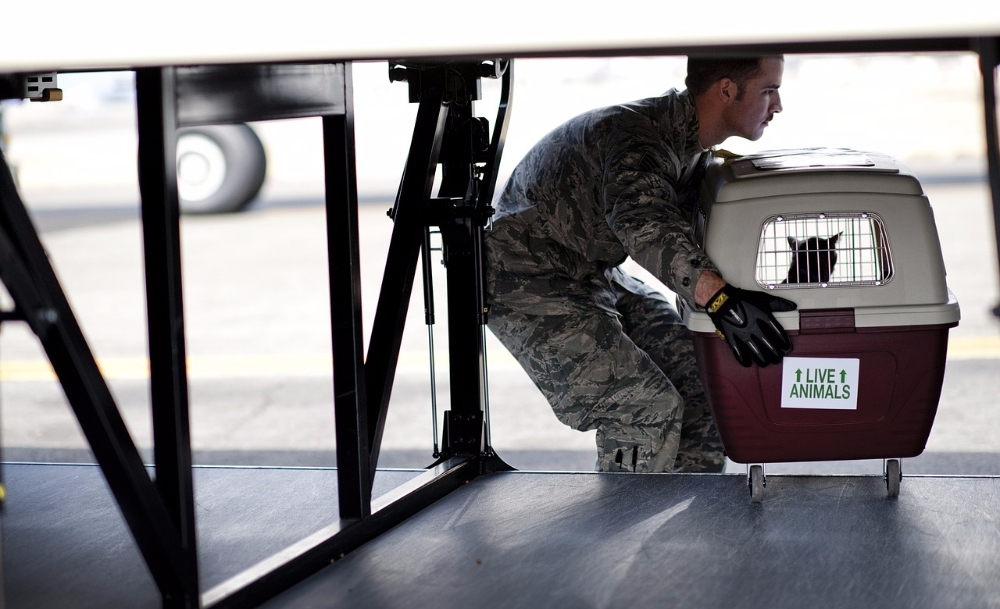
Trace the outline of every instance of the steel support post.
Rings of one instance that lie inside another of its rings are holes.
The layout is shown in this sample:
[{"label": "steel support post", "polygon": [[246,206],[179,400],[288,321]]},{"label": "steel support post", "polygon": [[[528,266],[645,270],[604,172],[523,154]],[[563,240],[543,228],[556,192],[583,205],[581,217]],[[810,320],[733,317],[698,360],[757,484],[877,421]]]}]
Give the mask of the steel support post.
[{"label": "steel support post", "polygon": [[[5,609],[7,605],[6,598],[4,551],[4,510],[6,499],[6,487],[4,481],[3,471],[2,446],[0,446],[0,609]],[[0,331],[2,331],[2,327],[8,316],[8,312],[4,311],[0,311]],[[2,421],[0,421],[0,430],[2,430]],[[1,171],[6,171],[6,166],[0,170]],[[0,408],[1,413],[3,408]]]},{"label": "steel support post", "polygon": [[[446,413],[443,456],[492,456],[489,433],[489,406],[486,361],[485,328],[488,316],[484,271],[484,228],[493,212],[492,199],[506,133],[512,79],[511,63],[497,59],[492,65],[492,73],[487,73],[488,63],[470,64],[461,68],[463,86],[452,88],[466,96],[455,100],[441,156],[442,178],[437,200],[439,207],[447,206],[436,214],[441,230],[447,276],[451,398],[451,410]],[[474,116],[473,100],[478,99],[478,80],[486,76],[503,79],[500,103],[491,139],[488,121]],[[476,87],[469,84],[474,78]]]},{"label": "steel support post", "polygon": [[344,83],[345,110],[343,114],[323,117],[328,255],[331,308],[334,398],[335,402],[339,508],[340,519],[358,519],[370,516],[372,484],[370,459],[367,396],[365,381],[357,191],[355,165],[355,148],[351,64],[346,64]]},{"label": "steel support post", "polygon": [[451,408],[446,414],[446,431],[444,454],[455,456],[480,456],[485,450],[484,423],[485,386],[483,334],[479,323],[482,307],[479,296],[481,285],[481,260],[477,259],[478,244],[482,236],[478,213],[480,184],[475,174],[477,158],[485,154],[488,143],[488,129],[473,116],[472,100],[461,100],[467,103],[456,103],[449,120],[445,148],[442,152],[442,178],[438,196],[441,201],[452,201],[454,206],[443,213],[440,224],[447,278],[449,365]]},{"label": "steel support post", "polygon": [[[178,533],[187,566],[197,582],[197,555],[190,437],[181,269],[179,215],[176,168],[175,68],[138,69],[136,77],[139,183],[144,250],[150,382],[156,485]],[[185,602],[195,607],[196,597]]]},{"label": "steel support post", "polygon": [[[997,67],[1000,63],[1000,38],[985,38],[977,41],[977,45],[983,82],[983,100],[984,106],[988,177],[991,192],[997,257],[1000,262],[1000,136],[998,130],[996,86]],[[996,316],[1000,316],[1000,304],[993,311]]]}]

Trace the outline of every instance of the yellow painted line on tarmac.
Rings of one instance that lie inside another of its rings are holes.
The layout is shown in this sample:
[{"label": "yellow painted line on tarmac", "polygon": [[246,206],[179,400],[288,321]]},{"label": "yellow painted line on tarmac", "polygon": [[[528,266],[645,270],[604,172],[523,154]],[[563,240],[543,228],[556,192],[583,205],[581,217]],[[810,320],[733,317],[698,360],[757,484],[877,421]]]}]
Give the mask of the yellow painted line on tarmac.
[{"label": "yellow painted line on tarmac", "polygon": [[[236,355],[197,355],[188,357],[188,376],[192,379],[303,377],[332,377],[332,356],[328,354],[268,354]],[[949,340],[948,360],[1000,359],[1000,336],[954,337]],[[56,378],[51,366],[46,360],[0,360],[0,382],[23,382],[52,381]],[[145,358],[119,358],[100,358],[97,365],[107,380],[143,380],[149,377],[149,363]],[[403,352],[396,369],[429,371],[429,358],[425,352]],[[516,361],[509,354],[491,352],[488,363],[491,370],[518,369]],[[447,376],[448,352],[437,352],[435,357],[438,374]]]},{"label": "yellow painted line on tarmac", "polygon": [[0,382],[33,381],[47,381],[55,378],[51,366],[47,361],[37,360],[29,360],[9,361],[5,360],[0,362]]},{"label": "yellow painted line on tarmac", "polygon": [[954,337],[949,339],[948,356],[948,360],[993,359],[1000,359],[1000,336],[984,336],[980,337]]},{"label": "yellow painted line on tarmac", "polygon": [[[332,377],[332,356],[328,354],[258,354],[254,355],[233,355],[189,356],[187,364],[188,378],[193,379],[309,377]],[[0,360],[0,382],[14,382],[51,381],[56,379],[53,369],[46,360]],[[150,374],[148,360],[143,358],[99,358],[97,364],[106,380],[146,380]],[[403,352],[397,365],[397,370],[429,370],[428,354]],[[436,353],[436,363],[440,371],[445,371],[448,364],[448,353]]]},{"label": "yellow painted line on tarmac", "polygon": [[[332,374],[332,356],[319,354],[300,355],[246,355],[192,356],[188,358],[187,367],[189,378],[248,378],[294,376],[328,376]],[[56,379],[52,366],[45,360],[0,361],[0,381],[43,381]],[[146,358],[101,358],[96,362],[103,375],[107,380],[143,380],[149,377],[149,364]]]}]

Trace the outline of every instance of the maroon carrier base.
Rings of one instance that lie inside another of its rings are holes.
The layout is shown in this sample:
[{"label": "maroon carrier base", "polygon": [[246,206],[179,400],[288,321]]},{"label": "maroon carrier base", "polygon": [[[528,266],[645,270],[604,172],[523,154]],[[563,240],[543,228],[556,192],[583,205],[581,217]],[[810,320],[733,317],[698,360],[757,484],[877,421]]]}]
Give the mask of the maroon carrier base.
[{"label": "maroon carrier base", "polygon": [[924,449],[935,417],[943,380],[949,328],[954,324],[935,326],[867,328],[823,334],[792,332],[793,352],[789,362],[800,362],[802,358],[858,358],[859,366],[856,409],[782,408],[782,375],[785,363],[764,368],[739,366],[725,342],[714,334],[694,334],[694,341],[711,407],[729,458],[740,463],[902,458],[918,456]]}]

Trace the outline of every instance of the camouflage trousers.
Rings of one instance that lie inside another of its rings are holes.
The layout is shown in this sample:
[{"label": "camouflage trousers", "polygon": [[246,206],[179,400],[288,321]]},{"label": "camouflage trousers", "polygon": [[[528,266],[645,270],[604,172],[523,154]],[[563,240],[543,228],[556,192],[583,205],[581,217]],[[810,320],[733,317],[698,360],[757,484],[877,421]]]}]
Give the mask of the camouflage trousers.
[{"label": "camouflage trousers", "polygon": [[[600,307],[567,307],[565,302],[553,303],[554,315],[544,314],[544,298],[558,298],[557,294],[538,294],[530,308],[505,306],[504,293],[493,294],[489,326],[546,397],[559,421],[577,430],[595,430],[599,471],[661,472],[722,472],[725,463],[723,447],[709,409],[694,355],[692,339],[675,309],[662,295],[614,268],[609,274],[608,293],[601,294],[594,302],[615,302],[615,313]],[[512,302],[523,300],[525,290],[512,290]]]}]

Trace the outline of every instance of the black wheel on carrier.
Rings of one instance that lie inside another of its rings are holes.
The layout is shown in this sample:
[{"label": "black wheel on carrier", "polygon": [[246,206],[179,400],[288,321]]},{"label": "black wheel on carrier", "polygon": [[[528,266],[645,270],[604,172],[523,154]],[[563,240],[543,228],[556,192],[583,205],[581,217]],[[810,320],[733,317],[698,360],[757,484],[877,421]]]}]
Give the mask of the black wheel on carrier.
[{"label": "black wheel on carrier", "polygon": [[898,497],[900,488],[901,478],[901,472],[900,461],[897,459],[890,459],[885,462],[885,477],[887,489],[887,496],[893,498]]},{"label": "black wheel on carrier", "polygon": [[763,465],[752,465],[749,470],[748,485],[750,490],[751,500],[754,503],[761,503],[762,501],[765,483],[763,469]]},{"label": "black wheel on carrier", "polygon": [[177,131],[177,162],[178,190],[181,212],[188,214],[225,213],[240,211],[258,194],[264,182],[266,171],[266,157],[262,143],[253,130],[245,124],[215,125],[183,128]]}]

